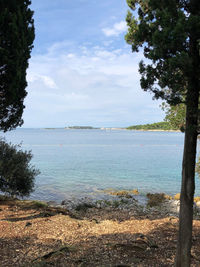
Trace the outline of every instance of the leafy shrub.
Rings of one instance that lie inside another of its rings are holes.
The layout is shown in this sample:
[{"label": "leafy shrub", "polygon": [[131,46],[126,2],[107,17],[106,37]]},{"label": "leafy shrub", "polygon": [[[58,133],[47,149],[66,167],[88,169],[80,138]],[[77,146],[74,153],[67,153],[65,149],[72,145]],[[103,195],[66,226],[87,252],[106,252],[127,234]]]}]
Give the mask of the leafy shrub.
[{"label": "leafy shrub", "polygon": [[32,158],[32,155],[30,151],[22,151],[20,145],[13,145],[10,143],[6,143],[4,139],[0,139],[0,190],[11,196],[17,196],[21,197],[28,196],[34,191],[34,186],[35,178],[40,172],[32,166],[31,166],[30,162]]}]

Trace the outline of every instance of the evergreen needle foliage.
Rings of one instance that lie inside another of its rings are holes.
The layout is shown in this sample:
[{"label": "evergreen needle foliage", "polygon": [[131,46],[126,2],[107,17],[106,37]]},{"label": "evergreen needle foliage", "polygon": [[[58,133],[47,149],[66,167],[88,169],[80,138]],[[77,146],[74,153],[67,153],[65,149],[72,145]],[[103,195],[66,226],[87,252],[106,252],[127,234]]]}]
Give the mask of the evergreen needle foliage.
[{"label": "evergreen needle foliage", "polygon": [[26,70],[28,67],[28,59],[30,58],[30,54],[33,47],[34,34],[33,13],[29,7],[32,1],[26,0],[0,0],[0,130],[7,131],[22,125],[23,122],[22,117],[24,106],[23,102],[27,93],[25,89],[27,85],[26,78]]},{"label": "evergreen needle foliage", "polygon": [[140,62],[139,69],[141,76],[141,87],[146,91],[150,91],[156,99],[160,98],[166,101],[170,105],[185,104],[186,109],[185,118],[185,135],[182,178],[179,229],[179,234],[176,261],[176,266],[190,266],[192,235],[193,205],[195,185],[195,167],[198,129],[198,111],[200,87],[200,0],[126,0],[132,12],[128,11],[127,18],[128,32],[126,35],[126,40],[132,47],[132,52],[138,52],[143,48],[144,56],[149,60]]},{"label": "evergreen needle foliage", "polygon": [[[26,78],[26,71],[28,67],[28,60],[33,46],[33,42],[35,37],[34,30],[33,11],[30,10],[29,6],[32,2],[28,0],[0,0],[0,129],[5,132],[23,124],[22,116],[24,107],[23,101],[27,93],[25,89],[27,85]],[[0,190],[12,196],[28,196],[33,191],[34,185],[34,178],[40,172],[30,165],[30,161],[32,157],[31,152],[21,150],[20,146],[10,145],[0,138]]]}]

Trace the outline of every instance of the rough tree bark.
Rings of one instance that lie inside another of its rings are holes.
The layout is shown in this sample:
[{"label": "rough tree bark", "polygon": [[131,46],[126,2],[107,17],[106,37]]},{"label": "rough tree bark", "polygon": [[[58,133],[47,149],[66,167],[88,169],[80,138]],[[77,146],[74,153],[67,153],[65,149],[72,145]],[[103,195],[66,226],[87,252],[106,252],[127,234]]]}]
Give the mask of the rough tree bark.
[{"label": "rough tree bark", "polygon": [[[195,187],[195,167],[196,155],[197,133],[196,128],[197,124],[197,120],[196,116],[192,116],[189,106],[187,109],[186,127],[184,149],[183,161],[182,174],[181,201],[180,205],[179,224],[179,233],[177,250],[176,263],[176,267],[186,267],[190,266],[190,260],[191,256],[190,254],[192,243],[192,232],[193,210],[193,202]],[[196,110],[198,111],[198,100],[197,102],[197,106]]]},{"label": "rough tree bark", "polygon": [[180,203],[179,226],[179,232],[177,248],[176,261],[176,267],[189,267],[191,259],[192,235],[193,211],[193,204],[195,188],[195,174],[196,152],[198,129],[198,116],[199,94],[199,75],[198,71],[199,67],[199,53],[197,45],[197,40],[191,36],[190,49],[190,55],[192,59],[193,67],[190,71],[190,76],[187,93],[186,100],[186,122],[185,137],[183,158],[182,169],[182,177],[181,196]]}]

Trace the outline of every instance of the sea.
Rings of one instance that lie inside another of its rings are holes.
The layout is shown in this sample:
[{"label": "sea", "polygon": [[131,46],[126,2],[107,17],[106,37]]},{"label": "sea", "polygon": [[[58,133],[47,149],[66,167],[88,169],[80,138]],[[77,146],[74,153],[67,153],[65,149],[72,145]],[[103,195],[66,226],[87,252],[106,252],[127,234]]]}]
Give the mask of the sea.
[{"label": "sea", "polygon": [[[149,192],[154,193],[165,193],[171,195],[180,192],[182,159],[184,138],[184,134],[179,132],[161,132],[100,129],[30,129],[20,128],[4,134],[6,140],[14,144],[21,144],[23,150],[31,150],[33,155],[31,164],[41,171],[36,178],[35,192],[31,194],[30,198],[40,200],[61,202],[61,200],[101,194],[107,190],[130,190],[137,189],[142,196]],[[196,176],[196,195],[200,195],[200,179]]]}]

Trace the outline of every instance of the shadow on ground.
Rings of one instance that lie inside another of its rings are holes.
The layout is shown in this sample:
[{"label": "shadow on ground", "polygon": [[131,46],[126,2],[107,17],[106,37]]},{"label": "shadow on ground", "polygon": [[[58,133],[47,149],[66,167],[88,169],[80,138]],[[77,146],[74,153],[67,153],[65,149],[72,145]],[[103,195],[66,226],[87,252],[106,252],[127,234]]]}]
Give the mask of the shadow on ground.
[{"label": "shadow on ground", "polygon": [[[28,266],[39,267],[43,266],[74,267],[80,266],[85,267],[104,266],[108,267],[137,266],[173,266],[176,249],[177,235],[177,218],[169,217],[165,216],[140,214],[134,215],[128,211],[92,209],[76,212],[75,215],[61,209],[46,207],[35,209],[27,209],[27,207],[12,205],[4,207],[1,202],[0,218],[4,212],[6,217],[1,219],[0,248],[0,258],[1,266]],[[200,266],[200,257],[199,253],[200,241],[200,222],[194,221],[194,227],[192,257],[192,266]],[[76,225],[77,229],[71,232],[72,224]],[[21,227],[21,232],[16,232],[17,227]],[[64,227],[64,222],[71,222]],[[60,235],[61,228],[65,231]],[[76,238],[72,235],[78,232]],[[50,217],[49,221],[46,217]]]}]

